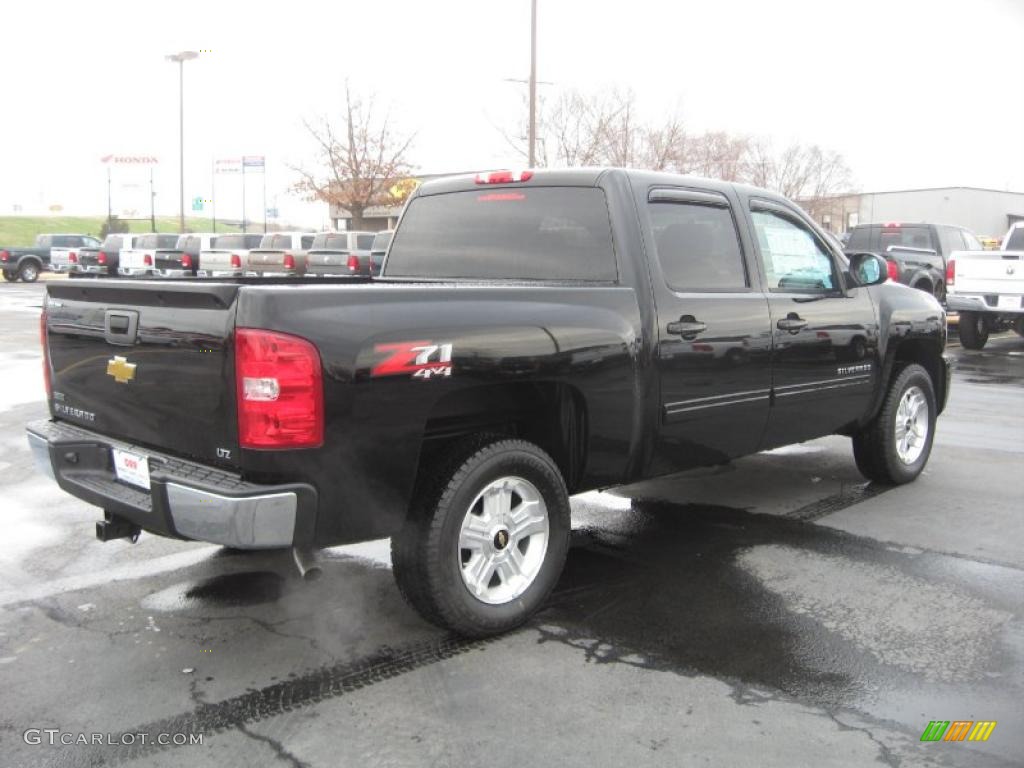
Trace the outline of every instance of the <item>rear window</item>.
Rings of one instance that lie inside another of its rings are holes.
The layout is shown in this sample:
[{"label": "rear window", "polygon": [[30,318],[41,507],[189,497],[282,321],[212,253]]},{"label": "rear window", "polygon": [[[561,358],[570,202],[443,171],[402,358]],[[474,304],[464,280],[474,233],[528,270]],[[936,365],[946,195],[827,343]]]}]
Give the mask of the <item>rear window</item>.
[{"label": "rear window", "polygon": [[135,248],[140,249],[151,249],[155,248],[164,249],[173,249],[178,241],[179,236],[174,234],[149,234],[138,237],[135,243]]},{"label": "rear window", "polygon": [[38,235],[36,239],[36,247],[51,247],[53,244],[53,237],[50,235]]},{"label": "rear window", "polygon": [[348,236],[345,234],[322,234],[315,236],[313,241],[312,248],[318,249],[347,250],[348,242]]},{"label": "rear window", "polygon": [[886,226],[881,227],[879,242],[879,249],[884,252],[891,246],[931,249],[934,247],[930,232],[926,226],[916,226],[899,225],[890,227]]},{"label": "rear window", "polygon": [[101,248],[106,251],[115,251],[120,250],[122,246],[121,237],[117,235],[108,235],[101,244]]},{"label": "rear window", "polygon": [[356,248],[359,250],[369,250],[374,242],[374,235],[370,234],[361,234],[356,237]]},{"label": "rear window", "polygon": [[286,250],[292,248],[292,239],[291,235],[283,234],[274,234],[270,235],[265,235],[259,243],[259,248],[264,249]]},{"label": "rear window", "polygon": [[872,228],[867,225],[862,227],[856,227],[851,230],[846,246],[847,250],[866,250],[870,248],[870,244]]},{"label": "rear window", "polygon": [[390,231],[386,232],[378,233],[374,238],[371,248],[372,251],[385,251],[393,236],[393,232]]},{"label": "rear window", "polygon": [[617,274],[608,212],[603,190],[593,188],[557,187],[516,189],[504,187],[417,197],[410,202],[389,251],[386,276],[499,279],[615,281]]},{"label": "rear window", "polygon": [[[193,235],[191,236],[184,236],[179,239],[176,246],[177,249],[191,254],[199,254],[202,248],[202,237]],[[211,247],[216,244],[216,238],[214,238]]]},{"label": "rear window", "polygon": [[1024,227],[1017,227],[1012,230],[1005,246],[1004,250],[1024,251]]},{"label": "rear window", "polygon": [[225,249],[238,248],[247,250],[258,247],[263,236],[258,234],[253,235],[243,234],[229,234],[217,237],[215,244],[218,249]]}]

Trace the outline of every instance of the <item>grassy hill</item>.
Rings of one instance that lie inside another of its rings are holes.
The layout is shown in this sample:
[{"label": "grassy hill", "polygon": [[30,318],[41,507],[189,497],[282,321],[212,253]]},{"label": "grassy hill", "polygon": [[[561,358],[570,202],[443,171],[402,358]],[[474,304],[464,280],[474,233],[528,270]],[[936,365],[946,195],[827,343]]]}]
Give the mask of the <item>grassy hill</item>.
[{"label": "grassy hill", "polygon": [[[0,245],[13,246],[28,246],[32,244],[36,235],[42,233],[72,233],[99,236],[100,228],[105,220],[105,216],[85,217],[61,216],[0,216]],[[179,217],[156,217],[157,232],[173,233],[179,231]],[[212,230],[212,222],[210,218],[198,218],[186,217],[186,228],[195,232],[207,232]],[[149,220],[127,222],[131,232],[149,232],[151,229]],[[236,232],[241,231],[237,223],[227,223],[218,219],[217,232]],[[258,224],[250,222],[248,227],[250,232],[259,232],[262,228],[262,221]]]}]

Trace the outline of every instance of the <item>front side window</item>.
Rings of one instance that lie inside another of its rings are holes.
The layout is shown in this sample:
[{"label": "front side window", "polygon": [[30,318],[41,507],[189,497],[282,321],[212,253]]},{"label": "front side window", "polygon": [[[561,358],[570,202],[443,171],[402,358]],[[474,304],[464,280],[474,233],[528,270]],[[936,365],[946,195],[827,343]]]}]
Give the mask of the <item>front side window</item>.
[{"label": "front side window", "polygon": [[701,290],[743,290],[749,285],[732,214],[727,207],[683,202],[651,202],[648,207],[657,255],[667,286],[676,291]]},{"label": "front side window", "polygon": [[832,260],[828,253],[807,228],[786,217],[772,212],[754,211],[752,216],[766,275],[769,291],[827,293],[836,289],[837,283]]}]

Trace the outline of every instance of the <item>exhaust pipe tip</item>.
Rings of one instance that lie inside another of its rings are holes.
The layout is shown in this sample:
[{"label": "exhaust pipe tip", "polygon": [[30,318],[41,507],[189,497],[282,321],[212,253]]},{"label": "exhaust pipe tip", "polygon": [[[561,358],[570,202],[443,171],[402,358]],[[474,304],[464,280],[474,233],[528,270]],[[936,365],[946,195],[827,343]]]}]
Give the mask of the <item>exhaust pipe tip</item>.
[{"label": "exhaust pipe tip", "polygon": [[296,547],[292,549],[293,559],[301,577],[305,581],[310,582],[319,579],[322,575],[322,569],[317,560],[315,551],[311,549]]}]

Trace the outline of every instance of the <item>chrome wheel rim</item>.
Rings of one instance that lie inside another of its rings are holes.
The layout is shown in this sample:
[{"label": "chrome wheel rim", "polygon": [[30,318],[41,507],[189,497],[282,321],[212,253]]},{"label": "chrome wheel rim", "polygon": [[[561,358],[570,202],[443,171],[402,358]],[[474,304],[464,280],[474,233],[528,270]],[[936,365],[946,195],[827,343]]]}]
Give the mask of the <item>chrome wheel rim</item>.
[{"label": "chrome wheel rim", "polygon": [[904,392],[897,409],[895,421],[895,439],[897,455],[904,464],[909,465],[915,463],[924,451],[929,431],[929,416],[927,400],[922,390],[916,386],[912,386]]},{"label": "chrome wheel rim", "polygon": [[549,538],[549,520],[547,507],[541,494],[531,482],[519,477],[507,476],[491,482],[476,497],[467,510],[460,530],[457,553],[463,582],[471,594],[482,602],[493,605],[507,603],[521,596],[534,582],[544,562]]},{"label": "chrome wheel rim", "polygon": [[37,270],[31,265],[24,267],[22,271],[25,279],[29,281],[33,280],[37,275]]}]

